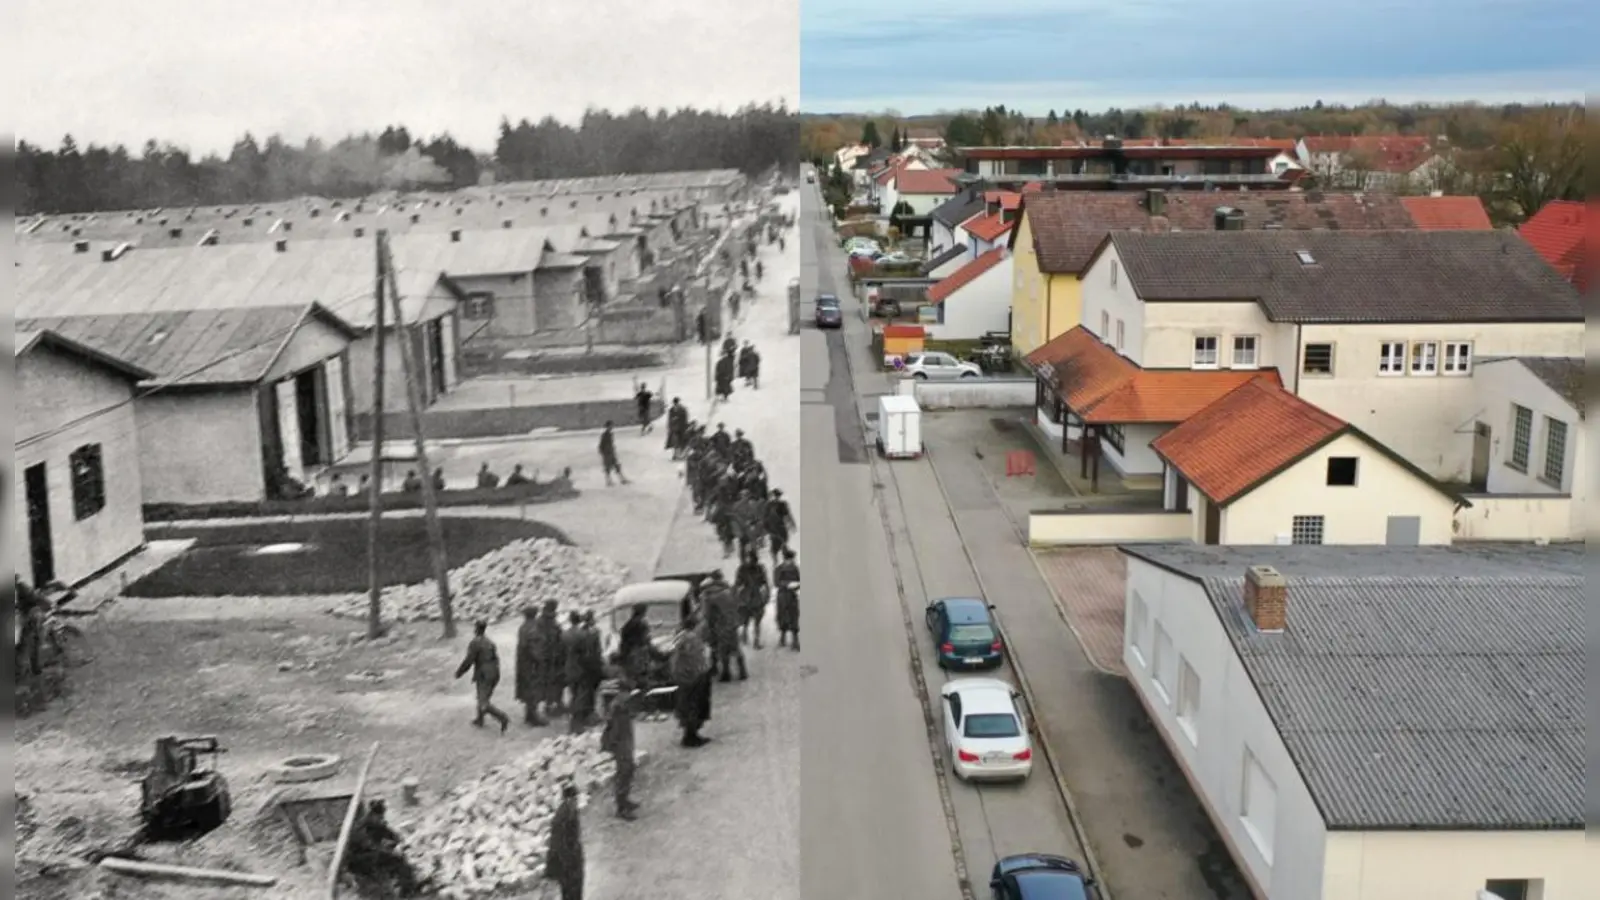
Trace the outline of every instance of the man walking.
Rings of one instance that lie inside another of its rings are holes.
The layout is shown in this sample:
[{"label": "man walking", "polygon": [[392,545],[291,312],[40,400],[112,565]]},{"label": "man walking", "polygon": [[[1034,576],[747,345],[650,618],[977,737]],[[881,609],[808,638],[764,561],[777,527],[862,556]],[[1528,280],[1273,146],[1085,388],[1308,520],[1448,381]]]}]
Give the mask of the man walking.
[{"label": "man walking", "polygon": [[651,413],[652,413],[652,401],[654,396],[645,382],[641,381],[635,399],[641,435],[648,433],[653,429]]},{"label": "man walking", "polygon": [[556,715],[563,709],[565,688],[565,643],[555,601],[546,601],[536,622],[536,633],[534,655],[537,684],[537,698],[543,705],[545,715]]},{"label": "man walking", "polygon": [[673,651],[671,666],[676,692],[675,696],[677,717],[683,730],[682,745],[691,749],[703,746],[710,741],[699,733],[710,713],[711,683],[711,671],[707,658],[707,646],[700,633],[697,620],[693,615],[684,617]]},{"label": "man walking", "polygon": [[572,612],[567,643],[568,660],[567,675],[572,694],[571,733],[578,734],[591,724],[595,713],[597,688],[603,679],[603,652],[598,633],[593,624],[592,614],[585,616]]},{"label": "man walking", "polygon": [[509,727],[509,717],[492,704],[492,696],[500,678],[500,668],[497,649],[492,640],[486,636],[487,624],[479,620],[474,627],[474,637],[468,644],[466,655],[455,674],[458,679],[471,671],[476,692],[476,714],[472,724],[476,727],[483,728],[485,716],[496,719],[500,724],[502,734]]},{"label": "man walking", "polygon": [[780,489],[774,488],[765,504],[764,515],[764,524],[773,559],[777,560],[782,550],[787,547],[791,530],[795,524],[792,512]]},{"label": "man walking", "polygon": [[767,573],[759,558],[757,551],[753,548],[745,553],[735,579],[735,591],[739,597],[741,617],[741,641],[753,644],[754,649],[761,649],[761,626],[769,594]]},{"label": "man walking", "polygon": [[799,600],[800,574],[793,549],[784,548],[783,560],[773,571],[773,581],[777,588],[777,603],[776,614],[779,637],[778,647],[785,646],[786,638],[792,638],[792,649],[799,652]]},{"label": "man walking", "polygon": [[651,644],[650,625],[647,618],[648,606],[642,602],[632,608],[630,616],[620,630],[617,652],[627,680],[634,684],[642,684],[656,652]]},{"label": "man walking", "polygon": [[631,680],[624,683],[622,692],[613,700],[607,724],[601,738],[601,750],[613,757],[616,767],[614,782],[615,813],[618,818],[633,821],[638,806],[630,797],[636,769],[635,754],[634,709],[637,695]]},{"label": "man walking", "polygon": [[747,662],[739,642],[739,631],[740,621],[738,603],[720,570],[713,570],[706,584],[703,597],[707,613],[707,623],[713,658],[712,669],[723,683],[732,681],[732,662],[737,659],[740,680],[748,680]]},{"label": "man walking", "polygon": [[559,884],[561,900],[581,900],[583,893],[585,862],[575,784],[568,780],[562,784],[562,798],[552,819],[544,874]]},{"label": "man walking", "polygon": [[522,704],[524,711],[524,724],[533,727],[541,727],[549,723],[539,715],[539,706],[544,694],[540,679],[540,627],[537,611],[531,606],[523,609],[524,620],[518,631],[515,656],[514,679],[515,699]]},{"label": "man walking", "polygon": [[726,352],[715,363],[714,378],[717,397],[724,401],[728,400],[733,392],[733,384],[735,372],[735,359],[732,353]]},{"label": "man walking", "polygon": [[681,459],[685,448],[689,422],[689,415],[686,407],[682,405],[680,398],[674,397],[667,411],[667,430],[666,449],[672,451],[672,458],[676,460]]},{"label": "man walking", "polygon": [[598,446],[607,486],[613,485],[612,474],[614,473],[624,486],[629,483],[622,471],[617,455],[612,421],[606,421]]}]

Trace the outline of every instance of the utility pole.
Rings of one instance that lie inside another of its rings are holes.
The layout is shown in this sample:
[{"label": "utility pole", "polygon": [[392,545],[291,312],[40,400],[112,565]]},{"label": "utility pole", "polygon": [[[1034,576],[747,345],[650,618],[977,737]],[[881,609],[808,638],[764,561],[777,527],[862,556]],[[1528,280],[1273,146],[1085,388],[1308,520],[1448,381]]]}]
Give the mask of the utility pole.
[{"label": "utility pole", "polygon": [[441,524],[438,517],[431,467],[427,455],[422,416],[418,365],[413,356],[412,329],[406,325],[397,281],[386,233],[379,238],[389,289],[389,298],[394,316],[405,378],[408,413],[414,436],[417,464],[420,468],[425,517],[434,572],[437,585],[443,638],[450,639],[456,636],[448,574],[448,563]]},{"label": "utility pole", "polygon": [[374,338],[375,342],[373,427],[369,482],[369,511],[368,558],[369,594],[367,635],[370,640],[376,640],[383,635],[381,600],[382,585],[379,556],[382,503],[386,360],[386,333],[385,291],[387,276],[387,262],[384,246],[385,232],[380,230],[375,237],[376,258]]}]

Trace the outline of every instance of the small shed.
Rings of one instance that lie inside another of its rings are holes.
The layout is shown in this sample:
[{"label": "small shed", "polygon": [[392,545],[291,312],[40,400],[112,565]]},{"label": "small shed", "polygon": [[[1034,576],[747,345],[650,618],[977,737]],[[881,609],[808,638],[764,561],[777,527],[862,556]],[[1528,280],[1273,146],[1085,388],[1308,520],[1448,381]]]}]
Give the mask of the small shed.
[{"label": "small shed", "polygon": [[886,366],[891,366],[908,355],[920,352],[924,349],[927,335],[925,329],[919,325],[894,324],[885,326],[881,333],[882,351]]}]

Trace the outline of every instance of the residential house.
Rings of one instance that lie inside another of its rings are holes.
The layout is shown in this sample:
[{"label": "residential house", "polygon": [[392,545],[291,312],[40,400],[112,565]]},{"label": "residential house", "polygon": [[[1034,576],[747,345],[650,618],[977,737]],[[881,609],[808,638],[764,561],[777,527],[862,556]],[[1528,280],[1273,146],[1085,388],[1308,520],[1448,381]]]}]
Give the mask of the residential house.
[{"label": "residential house", "polygon": [[1447,158],[1437,147],[1438,142],[1424,136],[1380,135],[1349,135],[1345,136],[1306,136],[1296,145],[1296,154],[1304,167],[1317,177],[1322,187],[1346,190],[1433,190],[1437,174],[1443,173]]},{"label": "residential house", "polygon": [[941,340],[976,340],[991,332],[1009,332],[1010,273],[1006,270],[1009,263],[1004,247],[992,249],[961,267],[929,288],[926,293],[927,302],[920,320],[929,338]]},{"label": "residential house", "polygon": [[1484,896],[1576,900],[1594,893],[1593,848],[1585,836],[1584,654],[1586,593],[1580,548],[1482,544],[1447,547],[1126,546],[1124,656],[1129,682],[1256,896],[1268,900],[1411,900]]},{"label": "residential house", "polygon": [[985,192],[980,185],[969,185],[962,188],[955,194],[933,209],[930,216],[928,255],[934,257],[963,242],[962,225],[969,220],[986,213]]},{"label": "residential house", "polygon": [[834,164],[839,168],[847,171],[853,169],[857,161],[866,157],[870,154],[873,148],[866,144],[856,143],[858,144],[848,144],[839,148],[834,154]]},{"label": "residential house", "polygon": [[1519,227],[1518,232],[1535,250],[1547,262],[1566,278],[1581,292],[1588,291],[1594,267],[1586,252],[1587,241],[1585,221],[1586,204],[1581,201],[1551,201]]},{"label": "residential house", "polygon": [[1202,544],[1367,544],[1430,545],[1451,543],[1456,510],[1471,504],[1368,435],[1266,380],[1253,378],[1154,440],[1149,447],[1164,464],[1163,509],[1190,514],[1189,539]]},{"label": "residential house", "polygon": [[874,204],[886,215],[897,201],[895,180],[901,170],[924,170],[928,168],[920,159],[898,155],[891,155],[882,163],[870,171],[867,192],[868,202]]},{"label": "residential house", "polygon": [[1219,191],[1201,193],[1152,189],[1140,192],[1064,191],[1024,194],[1018,225],[1010,231],[1010,252],[1015,259],[1013,295],[1014,347],[1025,355],[1079,324],[1093,324],[1082,316],[1082,277],[1092,254],[1110,231],[1330,229],[1356,230],[1413,228],[1413,219],[1394,196],[1303,192]]},{"label": "residential house", "polygon": [[1009,235],[1015,226],[1020,213],[1022,196],[1019,192],[991,191],[984,192],[985,207],[982,215],[975,216],[962,223],[963,240],[971,245],[973,258],[996,248],[1009,249]]},{"label": "residential house", "polygon": [[1401,202],[1406,208],[1418,228],[1425,230],[1490,230],[1494,227],[1480,198],[1473,196],[1447,196],[1437,192],[1429,195],[1401,197]]},{"label": "residential house", "polygon": [[918,273],[919,277],[938,279],[947,278],[973,259],[966,244],[958,243],[936,254],[928,256],[919,267]]},{"label": "residential house", "polygon": [[872,149],[866,154],[856,159],[852,173],[852,179],[855,186],[858,191],[866,190],[877,172],[888,162],[893,155],[889,149],[880,147]]},{"label": "residential house", "polygon": [[30,260],[18,267],[18,326],[26,331],[48,330],[154,375],[143,383],[134,407],[139,444],[140,479],[144,503],[200,503],[259,500],[280,494],[290,477],[304,483],[349,452],[353,389],[367,370],[353,364],[351,348],[362,332],[332,310],[352,312],[357,301],[371,302],[371,247],[365,248],[365,294],[348,294],[325,305],[311,285],[276,282],[269,267],[254,264],[261,248],[249,244],[199,249],[140,251],[85,262],[78,255]]},{"label": "residential house", "polygon": [[904,136],[905,143],[928,153],[937,153],[943,150],[946,145],[944,138],[939,132],[933,129],[907,129]]},{"label": "residential house", "polygon": [[886,191],[882,208],[885,213],[891,213],[902,203],[909,207],[909,217],[927,217],[937,207],[956,194],[957,186],[951,178],[959,170],[947,169],[932,169],[904,167],[897,171]]},{"label": "residential house", "polygon": [[1083,310],[1091,331],[1120,336],[1116,349],[1131,362],[1150,369],[1276,370],[1292,392],[1374,437],[1439,480],[1466,484],[1472,464],[1472,431],[1480,410],[1472,375],[1476,359],[1491,356],[1576,356],[1582,353],[1584,328],[1578,294],[1519,237],[1502,231],[1388,231],[1384,232],[1284,231],[1166,233],[1112,232],[1084,268]]},{"label": "residential house", "polygon": [[15,333],[14,466],[14,495],[22,501],[16,508],[21,517],[14,532],[26,553],[17,560],[19,574],[34,585],[81,583],[137,551],[144,544],[138,422],[135,408],[136,386],[153,373],[50,331],[20,331]]},{"label": "residential house", "polygon": [[1159,488],[1166,464],[1152,449],[1153,441],[1249,380],[1264,379],[1276,385],[1278,377],[1275,371],[1166,369],[1142,368],[1083,326],[1078,326],[1026,357],[1036,376],[1037,426],[1057,443],[1061,454],[1078,456],[1086,478],[1091,468],[1098,475],[1100,461],[1105,461],[1125,485]]},{"label": "residential house", "polygon": [[1286,166],[1276,172],[1283,149],[1269,146],[1175,144],[1170,142],[1141,142],[1110,138],[1093,145],[1076,144],[1055,146],[962,148],[964,170],[997,186],[1017,186],[1030,181],[1041,181],[1060,190],[1096,190],[1160,188],[1206,190],[1221,189],[1288,190],[1304,172],[1300,169]]},{"label": "residential house", "polygon": [[1479,514],[1462,518],[1459,537],[1466,539],[1516,539],[1583,540],[1589,529],[1588,489],[1592,466],[1586,455],[1584,361],[1583,357],[1479,357],[1472,372],[1475,393],[1470,482],[1477,494],[1471,495]]}]

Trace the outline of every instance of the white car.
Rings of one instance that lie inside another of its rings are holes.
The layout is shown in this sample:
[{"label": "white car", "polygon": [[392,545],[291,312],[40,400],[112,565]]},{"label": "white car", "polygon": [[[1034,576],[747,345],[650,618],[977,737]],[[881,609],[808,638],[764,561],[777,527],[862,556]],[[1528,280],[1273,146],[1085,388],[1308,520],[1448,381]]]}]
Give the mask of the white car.
[{"label": "white car", "polygon": [[1033,751],[1029,727],[1020,707],[1021,694],[1008,682],[992,678],[959,678],[946,683],[941,690],[943,728],[951,765],[956,776],[964,781],[1025,779],[1031,774]]},{"label": "white car", "polygon": [[904,373],[913,378],[927,380],[959,378],[976,378],[982,376],[982,369],[976,364],[959,360],[947,353],[935,351],[926,351],[907,355],[904,364]]}]

